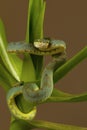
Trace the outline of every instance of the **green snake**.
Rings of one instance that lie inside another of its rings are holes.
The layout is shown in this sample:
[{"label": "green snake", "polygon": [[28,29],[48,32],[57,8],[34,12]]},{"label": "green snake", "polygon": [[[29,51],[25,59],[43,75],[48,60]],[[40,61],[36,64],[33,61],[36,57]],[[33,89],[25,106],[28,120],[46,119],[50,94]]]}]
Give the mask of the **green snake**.
[{"label": "green snake", "polygon": [[25,43],[27,42],[22,41],[18,42],[14,42],[10,43],[7,49],[8,52],[11,53],[27,53],[37,55],[52,55],[57,54],[63,52],[64,52],[64,51],[66,48],[65,42],[61,40],[53,40],[49,39],[51,40],[45,39],[38,39],[34,41],[34,44],[30,43],[30,44]]},{"label": "green snake", "polygon": [[65,55],[66,46],[64,42],[59,40],[53,40],[43,39],[39,39],[34,41],[34,44],[28,44],[24,42],[18,42],[10,43],[8,46],[7,50],[8,52],[17,53],[26,53],[38,55],[52,55],[53,59],[45,68],[42,73],[40,87],[38,87],[36,83],[29,83],[31,82],[20,84],[17,86],[12,88],[8,91],[7,98],[7,103],[10,110],[14,117],[20,119],[26,120],[28,121],[33,119],[36,113],[36,107],[33,107],[32,111],[28,113],[24,113],[20,111],[15,102],[15,97],[21,94],[23,94],[25,100],[29,102],[30,103],[34,104],[34,106],[42,102],[43,102],[51,96],[53,89],[53,71],[58,67],[60,62],[64,60],[65,60],[66,56]]}]

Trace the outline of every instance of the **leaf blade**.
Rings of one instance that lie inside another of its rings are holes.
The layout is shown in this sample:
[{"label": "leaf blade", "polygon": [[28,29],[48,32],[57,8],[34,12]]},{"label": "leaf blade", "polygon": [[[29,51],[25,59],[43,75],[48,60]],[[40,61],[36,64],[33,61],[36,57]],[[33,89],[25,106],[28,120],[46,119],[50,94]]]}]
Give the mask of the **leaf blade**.
[{"label": "leaf blade", "polygon": [[55,83],[62,78],[71,70],[78,64],[82,61],[87,58],[87,46],[85,47],[73,57],[63,65],[55,71],[54,76],[54,83]]},{"label": "leaf blade", "polygon": [[[43,38],[43,23],[44,19],[45,7],[45,2],[43,0],[39,0],[35,1],[36,0],[30,0],[29,3],[28,15],[27,24],[26,39],[26,40],[29,44],[31,42],[33,45],[34,40],[39,38]],[[32,60],[36,71],[36,75],[37,79],[38,80],[41,74],[43,63],[43,56],[41,56],[31,55]]]},{"label": "leaf blade", "polygon": [[76,95],[68,93],[67,93],[54,89],[52,94],[51,97],[50,97],[44,102],[80,102],[87,101],[87,93],[79,94],[74,94]]},{"label": "leaf blade", "polygon": [[54,123],[45,121],[43,121],[39,120],[41,121],[38,120],[30,122],[31,125],[35,126],[35,128],[42,128],[50,130],[87,130],[87,128],[80,127],[76,126],[68,125],[58,123]]},{"label": "leaf blade", "polygon": [[[5,34],[4,24],[3,23],[1,19],[0,21],[0,56],[4,64],[10,73],[14,76],[16,80],[20,81],[20,75],[22,67],[22,60],[17,57],[16,54],[12,55],[14,54],[8,54],[6,50],[7,46],[7,40]],[[19,66],[21,67],[18,67]]]},{"label": "leaf blade", "polygon": [[50,122],[46,121],[38,120],[33,120],[29,122],[25,122],[24,120],[16,120],[12,122],[11,125],[10,130],[16,130],[14,129],[18,130],[22,130],[26,129],[27,130],[37,128],[42,129],[46,130],[44,129],[51,130],[87,130],[87,128],[83,127],[75,126],[64,124]]},{"label": "leaf blade", "polygon": [[27,53],[25,56],[24,54],[23,64],[21,76],[21,81],[28,82],[35,81],[36,79],[35,71],[31,58]]}]

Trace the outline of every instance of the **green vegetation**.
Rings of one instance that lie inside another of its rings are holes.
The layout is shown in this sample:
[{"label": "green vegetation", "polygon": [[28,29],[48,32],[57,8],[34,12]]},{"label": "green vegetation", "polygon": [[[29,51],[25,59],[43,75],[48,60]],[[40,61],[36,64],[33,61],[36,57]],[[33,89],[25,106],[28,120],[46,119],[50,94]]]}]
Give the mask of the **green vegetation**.
[{"label": "green vegetation", "polygon": [[[26,54],[25,53],[23,59],[20,59],[16,53],[15,54],[9,53],[6,51],[8,44],[6,37],[4,25],[1,19],[0,21],[0,84],[4,89],[6,92],[6,93],[18,82],[22,81],[27,82],[38,81],[38,85],[39,84],[42,70],[43,64],[43,56],[39,56]],[[33,43],[35,39],[39,39],[44,37],[43,30],[44,15],[45,11],[46,1],[42,0],[29,0],[29,6],[27,23],[26,36],[24,40],[29,43]],[[66,125],[55,123],[45,121],[33,120],[28,122],[24,120],[14,119],[16,118],[12,116],[11,120],[10,129],[11,130],[29,130],[35,128],[42,128],[50,130],[87,130],[87,128],[85,128],[74,126]],[[67,62],[62,64],[54,73],[54,83],[58,82],[63,76],[64,76],[79,63],[85,59],[87,58],[87,46],[86,46],[72,58],[68,61]],[[47,103],[54,102],[74,102],[87,101],[87,93],[76,95],[68,94],[70,93],[65,93],[54,88],[51,97],[42,103],[44,103],[49,102]],[[32,106],[25,101],[22,95],[21,95],[17,97],[16,98],[16,102],[18,106],[21,111],[26,113],[32,110]]]}]

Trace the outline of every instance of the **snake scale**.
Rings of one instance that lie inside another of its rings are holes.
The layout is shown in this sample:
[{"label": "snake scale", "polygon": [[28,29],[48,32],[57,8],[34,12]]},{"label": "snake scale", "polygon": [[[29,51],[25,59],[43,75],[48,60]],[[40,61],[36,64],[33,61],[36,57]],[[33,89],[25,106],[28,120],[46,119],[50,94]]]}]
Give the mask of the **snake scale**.
[{"label": "snake scale", "polygon": [[[53,59],[50,63],[47,64],[42,73],[40,86],[38,87],[36,83],[29,83],[31,82],[20,84],[19,82],[19,85],[10,89],[8,92],[7,97],[7,103],[10,110],[14,117],[20,119],[26,120],[28,121],[33,119],[36,113],[36,109],[35,105],[39,104],[39,103],[43,102],[51,96],[53,89],[53,71],[58,67],[60,62],[64,60],[65,60],[66,56],[65,55],[66,46],[65,42],[60,40],[44,39],[36,39],[33,44],[27,44],[24,42],[13,42],[8,45],[7,51],[10,53],[27,53],[37,55],[50,55],[54,58]],[[20,111],[16,104],[15,99],[16,95],[17,96],[21,94],[23,94],[25,100],[33,104],[34,104],[34,106],[31,112],[27,113],[24,113]]]}]

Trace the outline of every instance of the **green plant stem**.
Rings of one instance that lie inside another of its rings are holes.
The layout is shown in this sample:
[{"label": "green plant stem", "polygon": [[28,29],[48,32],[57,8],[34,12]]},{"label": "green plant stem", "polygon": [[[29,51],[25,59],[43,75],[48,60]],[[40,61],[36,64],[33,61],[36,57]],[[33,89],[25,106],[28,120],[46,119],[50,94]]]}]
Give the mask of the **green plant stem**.
[{"label": "green plant stem", "polygon": [[[14,122],[13,120],[12,127],[11,125],[10,130],[17,130],[15,129],[20,130],[30,130],[36,128],[42,129],[53,130],[87,130],[87,128],[76,126],[69,125],[57,123],[48,122],[48,121],[34,120],[30,122],[26,122],[21,120],[15,120]],[[16,126],[18,127],[15,127]]]},{"label": "green plant stem", "polygon": [[11,122],[10,129],[8,130],[31,130],[32,126],[27,123],[27,122],[19,120],[15,120]]},{"label": "green plant stem", "polygon": [[33,121],[29,123],[33,126],[35,126],[35,128],[43,128],[49,130],[87,130],[87,128],[80,127],[76,126],[68,125],[58,123],[54,123],[46,121],[43,121],[39,120],[41,121],[37,120],[35,121]]},{"label": "green plant stem", "polygon": [[79,52],[72,58],[59,68],[55,71],[54,76],[54,83],[55,83],[60,79],[63,77],[72,69],[78,64],[86,58],[87,58],[87,46],[84,48]]}]

